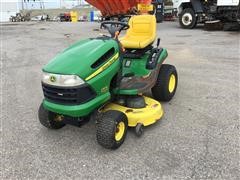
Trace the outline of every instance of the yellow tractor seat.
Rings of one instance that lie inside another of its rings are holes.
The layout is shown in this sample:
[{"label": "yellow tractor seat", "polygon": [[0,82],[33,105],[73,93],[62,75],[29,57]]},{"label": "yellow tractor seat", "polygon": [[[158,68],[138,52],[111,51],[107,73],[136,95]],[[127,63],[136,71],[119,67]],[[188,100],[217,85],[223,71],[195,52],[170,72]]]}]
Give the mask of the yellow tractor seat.
[{"label": "yellow tractor seat", "polygon": [[127,31],[126,35],[124,37],[120,38],[120,41],[124,48],[129,49],[142,49],[146,47],[154,42],[156,37],[156,19],[154,15],[135,15],[137,16],[132,16],[129,21],[129,25],[130,27]]}]

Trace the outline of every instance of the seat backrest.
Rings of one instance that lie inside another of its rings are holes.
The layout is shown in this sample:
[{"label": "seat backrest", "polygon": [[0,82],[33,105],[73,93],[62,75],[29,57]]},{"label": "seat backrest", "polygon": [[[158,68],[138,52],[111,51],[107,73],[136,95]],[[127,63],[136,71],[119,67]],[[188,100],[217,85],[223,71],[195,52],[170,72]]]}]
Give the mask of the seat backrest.
[{"label": "seat backrest", "polygon": [[138,15],[136,16],[132,16],[129,21],[129,23],[128,23],[130,27],[127,31],[127,36],[142,36],[154,38],[156,37],[156,19],[154,15]]}]

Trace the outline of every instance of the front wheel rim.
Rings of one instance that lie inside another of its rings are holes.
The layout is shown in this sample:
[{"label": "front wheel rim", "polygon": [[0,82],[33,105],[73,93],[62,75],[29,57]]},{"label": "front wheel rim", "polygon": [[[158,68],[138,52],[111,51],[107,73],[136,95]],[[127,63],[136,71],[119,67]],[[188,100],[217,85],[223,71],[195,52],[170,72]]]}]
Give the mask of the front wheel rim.
[{"label": "front wheel rim", "polygon": [[174,91],[176,83],[176,78],[174,74],[171,74],[169,81],[169,85],[168,88],[170,93],[172,93]]},{"label": "front wheel rim", "polygon": [[118,123],[116,128],[115,135],[115,139],[116,141],[120,141],[122,138],[124,134],[125,130],[125,126],[124,122],[119,122],[121,123]]},{"label": "front wheel rim", "polygon": [[182,17],[182,22],[185,26],[189,26],[192,22],[193,18],[191,14],[189,13],[185,13]]}]

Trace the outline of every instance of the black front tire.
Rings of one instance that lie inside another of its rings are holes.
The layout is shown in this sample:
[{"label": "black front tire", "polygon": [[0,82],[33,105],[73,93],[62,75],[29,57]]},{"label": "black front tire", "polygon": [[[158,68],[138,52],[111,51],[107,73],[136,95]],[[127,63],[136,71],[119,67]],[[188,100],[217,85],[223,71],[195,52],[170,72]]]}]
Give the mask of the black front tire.
[{"label": "black front tire", "polygon": [[[113,110],[106,111],[108,112],[103,113],[102,117],[97,121],[97,125],[96,134],[97,142],[102,146],[108,149],[116,149],[122,145],[125,139],[127,131],[128,123],[127,116],[123,113],[119,111]],[[123,133],[120,139],[116,139],[116,135],[117,129],[120,123],[123,125],[124,123],[124,131],[121,132]]]},{"label": "black front tire", "polygon": [[[163,64],[160,69],[157,80],[154,87],[150,90],[152,90],[152,94],[154,98],[155,99],[159,101],[170,101],[173,97],[175,94],[177,88],[178,80],[178,75],[176,69],[173,65],[165,64]],[[169,86],[172,75],[175,79],[174,83],[175,82],[173,86]]]},{"label": "black front tire", "polygon": [[43,106],[43,104],[41,104],[38,111],[38,115],[40,123],[44,126],[50,129],[59,129],[65,126],[65,124],[64,123],[60,121],[56,121],[55,119],[57,115],[56,113],[46,110]]},{"label": "black front tire", "polygon": [[187,8],[185,9],[180,13],[179,18],[179,22],[181,27],[185,29],[194,29],[192,28],[196,27],[197,23],[197,18],[193,9],[191,8]]}]

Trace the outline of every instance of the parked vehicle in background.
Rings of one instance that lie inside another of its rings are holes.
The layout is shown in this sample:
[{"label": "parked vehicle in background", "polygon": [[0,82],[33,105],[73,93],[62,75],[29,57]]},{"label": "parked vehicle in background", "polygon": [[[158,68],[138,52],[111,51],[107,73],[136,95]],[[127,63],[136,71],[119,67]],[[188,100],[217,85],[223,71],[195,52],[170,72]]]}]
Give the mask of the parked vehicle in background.
[{"label": "parked vehicle in background", "polygon": [[49,21],[50,19],[48,14],[41,14],[43,15],[38,15],[31,18],[31,21]]},{"label": "parked vehicle in background", "polygon": [[108,20],[113,19],[113,20],[117,19],[117,20],[121,21],[130,15],[138,14],[137,9],[138,4],[153,4],[154,10],[153,14],[154,13],[156,17],[157,22],[162,22],[164,18],[164,0],[108,0],[108,2],[107,4],[105,0],[86,0],[86,2],[87,2],[101,11],[102,16],[102,20]]},{"label": "parked vehicle in background", "polygon": [[221,22],[225,28],[231,26],[240,26],[240,6],[239,2],[240,0],[173,0],[174,4],[174,8],[177,8],[178,12],[180,26],[183,28],[187,29],[191,29],[195,27],[198,23],[210,23]]},{"label": "parked vehicle in background", "polygon": [[60,15],[60,21],[62,22],[66,22],[64,21],[69,22],[71,21],[71,17],[70,12],[66,12],[64,13],[60,13],[59,17]]},{"label": "parked vehicle in background", "polygon": [[152,3],[154,6],[155,13],[154,11],[156,18],[156,19],[158,23],[163,21],[164,19],[164,9],[165,3],[164,5],[164,0],[152,0]]},{"label": "parked vehicle in background", "polygon": [[30,13],[23,14],[21,13],[16,13],[16,16],[11,16],[9,19],[10,22],[17,22],[26,21],[30,21]]}]

